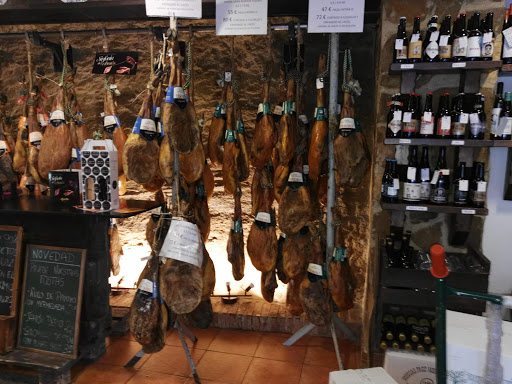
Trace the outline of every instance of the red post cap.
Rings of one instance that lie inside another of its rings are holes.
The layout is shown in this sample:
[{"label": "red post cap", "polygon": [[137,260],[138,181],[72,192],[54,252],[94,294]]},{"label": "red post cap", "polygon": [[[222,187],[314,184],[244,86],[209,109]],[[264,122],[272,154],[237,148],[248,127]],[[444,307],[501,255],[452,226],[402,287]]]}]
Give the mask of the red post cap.
[{"label": "red post cap", "polygon": [[444,248],[440,245],[437,244],[430,247],[430,254],[432,262],[431,274],[437,278],[444,278],[449,275],[449,271],[446,265],[445,254]]}]

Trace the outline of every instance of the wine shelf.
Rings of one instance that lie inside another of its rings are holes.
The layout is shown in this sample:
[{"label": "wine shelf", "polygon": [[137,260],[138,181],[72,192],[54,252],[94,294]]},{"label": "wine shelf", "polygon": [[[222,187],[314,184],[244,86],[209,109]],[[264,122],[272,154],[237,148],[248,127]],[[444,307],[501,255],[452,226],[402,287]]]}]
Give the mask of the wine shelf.
[{"label": "wine shelf", "polygon": [[503,72],[512,72],[512,64],[503,64],[501,70]]},{"label": "wine shelf", "polygon": [[466,139],[462,140],[454,139],[441,139],[419,138],[413,138],[409,139],[403,138],[386,138],[384,141],[385,144],[392,145],[417,145],[440,146],[454,146],[477,147],[512,147],[512,140],[474,140]]},{"label": "wine shelf", "polygon": [[480,215],[484,216],[488,215],[488,208],[461,207],[446,205],[422,204],[392,203],[380,202],[382,207],[384,210],[403,211],[428,212],[441,213],[457,214],[470,215]]},{"label": "wine shelf", "polygon": [[[411,64],[406,64],[392,63],[390,66],[390,74],[399,74],[406,71],[414,71],[424,73],[447,73],[471,70],[486,71],[490,71],[500,69],[503,65],[501,61],[467,61],[463,62],[423,62]],[[507,67],[509,72],[512,68]]]}]

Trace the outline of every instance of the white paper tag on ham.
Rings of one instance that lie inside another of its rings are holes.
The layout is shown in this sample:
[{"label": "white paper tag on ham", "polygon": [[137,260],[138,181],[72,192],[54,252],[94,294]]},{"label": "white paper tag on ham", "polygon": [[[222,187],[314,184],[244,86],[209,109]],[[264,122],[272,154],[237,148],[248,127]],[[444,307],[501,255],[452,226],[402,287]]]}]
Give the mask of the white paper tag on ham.
[{"label": "white paper tag on ham", "polygon": [[6,151],[7,149],[7,142],[4,140],[0,140],[0,151]]},{"label": "white paper tag on ham", "polygon": [[[273,114],[278,115],[282,115],[282,113],[283,109],[281,105],[276,105],[274,110]],[[258,112],[259,114],[259,109]]]},{"label": "white paper tag on ham", "polygon": [[323,89],[324,87],[324,82],[323,78],[317,78],[316,81],[316,88],[319,89]]},{"label": "white paper tag on ham", "polygon": [[314,274],[314,275],[323,276],[323,270],[322,265],[313,263],[309,263],[307,270],[307,272]]},{"label": "white paper tag on ham", "polygon": [[301,120],[303,124],[308,124],[309,121],[308,120],[306,115],[299,115],[299,119]]},{"label": "white paper tag on ham", "polygon": [[117,122],[115,116],[111,115],[108,115],[104,117],[104,126],[117,125]]},{"label": "white paper tag on ham", "polygon": [[295,182],[302,183],[303,181],[303,177],[302,173],[298,172],[291,172],[288,179],[288,182]]},{"label": "white paper tag on ham", "polygon": [[174,87],[174,91],[173,89],[174,95],[174,99],[181,99],[185,100],[186,98],[185,93],[182,87]]},{"label": "white paper tag on ham", "polygon": [[64,111],[60,110],[55,110],[51,113],[50,120],[50,121],[61,120],[65,120],[65,118]]},{"label": "white paper tag on ham", "polygon": [[141,124],[140,128],[141,132],[142,130],[152,132],[156,132],[156,125],[154,121],[155,120],[144,118],[142,119],[141,120]]},{"label": "white paper tag on ham", "polygon": [[270,213],[264,212],[258,212],[256,215],[255,220],[258,221],[270,224],[271,222],[271,217]]},{"label": "white paper tag on ham", "polygon": [[201,267],[203,259],[203,253],[201,237],[198,230],[198,227],[194,224],[183,220],[173,219],[161,250],[159,256],[182,261],[188,263]]},{"label": "white paper tag on ham", "polygon": [[43,133],[35,131],[37,132],[33,132],[29,133],[29,140],[32,146],[37,146],[38,148],[40,144],[42,139],[42,134]]},{"label": "white paper tag on ham", "polygon": [[153,294],[153,282],[147,279],[143,279],[139,285],[138,288],[139,290]]}]

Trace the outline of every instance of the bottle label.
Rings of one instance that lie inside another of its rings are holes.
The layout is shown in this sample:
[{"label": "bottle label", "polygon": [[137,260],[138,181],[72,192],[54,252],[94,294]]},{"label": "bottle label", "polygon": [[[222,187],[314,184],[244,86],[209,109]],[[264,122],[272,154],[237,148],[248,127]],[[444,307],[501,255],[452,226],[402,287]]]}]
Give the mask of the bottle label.
[{"label": "bottle label", "polygon": [[461,112],[459,116],[459,120],[458,122],[463,124],[467,124],[469,121],[469,114],[467,113]]},{"label": "bottle label", "polygon": [[388,125],[388,126],[392,132],[396,134],[397,133],[401,130],[402,126],[402,111],[394,111],[393,114],[393,118]]},{"label": "bottle label", "polygon": [[422,168],[421,171],[421,180],[424,181],[429,181],[430,179],[430,169],[428,168]]},{"label": "bottle label", "polygon": [[455,188],[454,195],[454,202],[457,203],[466,203],[468,200],[468,193],[467,191],[463,191],[459,188]]},{"label": "bottle label", "polygon": [[[439,47],[436,41],[434,40],[435,41],[430,41],[426,49],[426,54],[432,59],[439,55]],[[431,36],[432,37],[433,33]]]},{"label": "bottle label", "polygon": [[393,186],[388,186],[387,189],[387,196],[390,197],[397,197],[398,195],[398,189],[393,188]]},{"label": "bottle label", "polygon": [[406,132],[418,132],[418,120],[414,119],[413,119],[408,122],[406,122],[404,121],[403,127],[403,131]]},{"label": "bottle label", "polygon": [[477,184],[477,192],[481,192],[485,193],[486,192],[487,182],[483,181],[478,181]]},{"label": "bottle label", "polygon": [[431,200],[432,202],[437,203],[446,203],[447,201],[447,196],[448,194],[446,189],[441,187],[442,188],[438,188],[436,187],[432,189]]},{"label": "bottle label", "polygon": [[450,133],[451,123],[451,117],[449,116],[442,116],[442,117],[438,119],[438,126],[437,133],[440,135],[447,135]]},{"label": "bottle label", "polygon": [[492,109],[491,118],[491,123],[490,132],[495,135],[498,130],[498,128],[500,121],[500,116],[502,108],[494,108]]},{"label": "bottle label", "polygon": [[467,55],[467,51],[468,41],[467,36],[462,36],[464,37],[455,38],[453,42],[453,49],[452,56],[458,57],[462,56],[466,57]]},{"label": "bottle label", "polygon": [[470,122],[470,129],[471,133],[473,136],[477,136],[481,133],[485,132],[485,124],[479,120],[477,121],[479,122],[472,123],[474,122]]},{"label": "bottle label", "polygon": [[452,125],[452,134],[455,136],[461,136],[465,135],[466,131],[466,124],[464,124],[460,122],[453,122]]},{"label": "bottle label", "polygon": [[[421,59],[422,41],[417,41],[413,42],[411,38],[411,40],[408,50],[408,57],[410,58],[414,58]],[[414,34],[413,37],[415,36]]]},{"label": "bottle label", "polygon": [[481,55],[481,51],[480,36],[473,36],[468,38],[467,58],[468,57],[480,57]]},{"label": "bottle label", "polygon": [[423,181],[420,185],[421,185],[420,190],[420,200],[424,201],[428,201],[430,199],[431,191],[431,186],[428,180],[427,181]]},{"label": "bottle label", "polygon": [[494,39],[492,36],[492,32],[485,32],[482,39],[481,52],[481,57],[491,57],[492,59],[494,52]]},{"label": "bottle label", "polygon": [[[408,51],[407,46],[403,46],[402,49],[396,49],[396,59],[404,60],[407,59]],[[403,41],[401,39],[402,43],[403,45]]]},{"label": "bottle label", "polygon": [[512,118],[508,117],[506,119],[506,123],[503,130],[502,135],[511,135],[512,133]]},{"label": "bottle label", "polygon": [[440,51],[442,47],[447,47],[449,42],[449,35],[441,35],[439,41]]},{"label": "bottle label", "polygon": [[403,199],[407,201],[420,201],[421,195],[421,184],[419,183],[410,183],[406,182],[405,184],[404,182],[404,190]]},{"label": "bottle label", "polygon": [[433,122],[432,113],[430,112],[425,112],[421,120],[420,134],[423,135],[433,135],[434,131],[434,126]]},{"label": "bottle label", "polygon": [[416,167],[408,167],[407,170],[407,179],[410,180],[414,180],[416,179],[416,175],[417,169]]},{"label": "bottle label", "polygon": [[511,58],[512,56],[512,45],[509,44],[507,40],[505,40],[503,44],[503,48],[502,55],[503,58]]},{"label": "bottle label", "polygon": [[[451,45],[443,45],[445,46],[440,46],[439,50],[440,58],[444,59],[448,59],[452,57],[451,55],[452,47]],[[441,38],[443,37],[442,35]]]},{"label": "bottle label", "polygon": [[485,190],[486,186],[484,187],[484,191],[479,191],[478,188],[478,184],[481,183],[485,183],[486,185],[486,182],[478,182],[477,185],[477,190],[471,190],[470,193],[471,201],[473,202],[484,203],[486,199],[486,192]]}]

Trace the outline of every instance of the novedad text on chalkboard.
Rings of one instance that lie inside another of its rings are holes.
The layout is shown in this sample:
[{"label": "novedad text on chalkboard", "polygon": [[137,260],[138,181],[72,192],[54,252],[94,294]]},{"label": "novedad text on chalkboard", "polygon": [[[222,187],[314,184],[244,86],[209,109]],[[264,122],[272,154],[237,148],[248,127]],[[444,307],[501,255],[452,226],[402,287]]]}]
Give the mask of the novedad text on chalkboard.
[{"label": "novedad text on chalkboard", "polygon": [[12,316],[16,315],[19,274],[22,242],[22,227],[8,226],[0,226],[0,316]]},{"label": "novedad text on chalkboard", "polygon": [[77,351],[84,271],[83,270],[87,250],[36,245],[27,245],[24,279],[22,295],[20,323],[18,335],[18,348],[34,350],[73,358],[77,358]]},{"label": "novedad text on chalkboard", "polygon": [[138,58],[138,52],[105,52],[103,53],[96,53],[95,61],[93,66],[92,73],[97,74],[128,75],[135,75],[137,70]]}]

